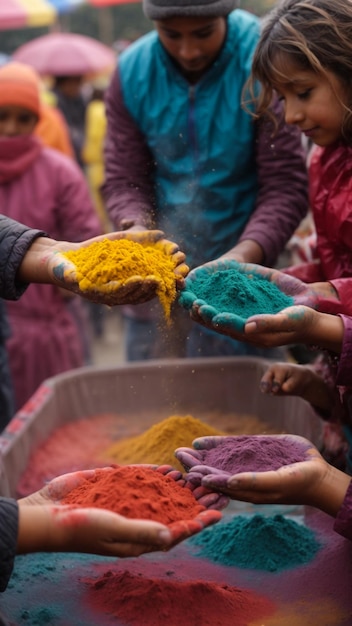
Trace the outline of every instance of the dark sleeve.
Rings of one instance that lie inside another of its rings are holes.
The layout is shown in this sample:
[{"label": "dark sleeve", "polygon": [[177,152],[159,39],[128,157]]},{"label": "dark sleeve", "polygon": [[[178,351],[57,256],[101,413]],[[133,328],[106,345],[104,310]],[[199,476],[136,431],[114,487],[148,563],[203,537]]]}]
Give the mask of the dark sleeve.
[{"label": "dark sleeve", "polygon": [[278,129],[274,130],[272,120],[267,119],[257,122],[257,133],[256,152],[259,187],[255,211],[241,236],[241,240],[250,239],[256,241],[262,248],[264,252],[264,265],[273,266],[288,241],[308,211],[308,178],[305,155],[299,130],[294,127],[285,124],[282,116],[280,103],[276,102],[273,106],[273,111],[279,121]]},{"label": "dark sleeve", "polygon": [[16,554],[18,531],[18,505],[16,500],[7,498],[0,497],[0,583],[0,591],[3,592],[6,588],[12,572],[14,564],[14,559]]},{"label": "dark sleeve", "polygon": [[118,69],[113,77],[105,98],[107,119],[107,132],[104,149],[105,169],[105,180],[102,190],[109,216],[116,229],[120,229],[121,221],[125,219],[148,227],[152,226],[154,206],[153,163],[152,156],[141,132],[125,106],[118,73]]},{"label": "dark sleeve", "polygon": [[17,300],[22,294],[27,286],[26,284],[16,281],[17,272],[28,249],[36,238],[40,236],[48,236],[44,232],[31,228],[0,214],[0,297],[11,300]]}]

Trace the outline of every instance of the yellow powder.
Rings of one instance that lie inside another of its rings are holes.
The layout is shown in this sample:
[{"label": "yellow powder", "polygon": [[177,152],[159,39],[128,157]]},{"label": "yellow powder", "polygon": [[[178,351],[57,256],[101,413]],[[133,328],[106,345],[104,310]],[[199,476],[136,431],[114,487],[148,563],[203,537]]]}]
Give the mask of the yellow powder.
[{"label": "yellow powder", "polygon": [[201,436],[224,435],[222,431],[213,428],[189,415],[186,416],[172,416],[156,424],[139,436],[128,438],[116,443],[103,452],[103,457],[120,464],[141,463],[148,463],[160,465],[167,464],[184,471],[184,469],[174,455],[175,449],[182,446],[190,447],[194,439]]},{"label": "yellow powder", "polygon": [[177,263],[162,241],[154,243],[140,243],[127,239],[122,239],[113,241],[106,239],[100,242],[95,242],[86,247],[66,252],[64,256],[70,260],[76,267],[80,291],[91,291],[95,289],[104,293],[110,293],[129,282],[137,277],[143,280],[156,280],[158,284],[156,291],[164,311],[165,317],[169,321],[171,305],[176,296],[176,277],[174,271]]}]

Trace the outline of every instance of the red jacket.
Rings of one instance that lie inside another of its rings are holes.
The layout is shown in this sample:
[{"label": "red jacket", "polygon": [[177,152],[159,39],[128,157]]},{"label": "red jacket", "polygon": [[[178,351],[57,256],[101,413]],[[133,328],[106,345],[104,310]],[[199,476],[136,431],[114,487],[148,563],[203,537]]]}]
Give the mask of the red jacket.
[{"label": "red jacket", "polygon": [[352,147],[339,144],[323,148],[316,148],[311,159],[310,172],[310,204],[314,220],[317,235],[316,262],[306,263],[287,269],[288,273],[308,283],[323,281],[328,281],[332,283],[339,295],[344,313],[352,316]]}]

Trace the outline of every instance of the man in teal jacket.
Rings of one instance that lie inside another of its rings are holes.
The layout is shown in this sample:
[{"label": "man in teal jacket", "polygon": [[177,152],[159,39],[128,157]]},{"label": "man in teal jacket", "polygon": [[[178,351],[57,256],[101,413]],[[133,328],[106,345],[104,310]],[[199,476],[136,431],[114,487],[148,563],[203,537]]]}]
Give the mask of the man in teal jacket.
[{"label": "man in teal jacket", "polygon": [[[144,11],[157,28],[133,44],[121,55],[106,98],[108,125],[106,148],[106,177],[104,193],[110,217],[116,228],[158,227],[182,247],[192,268],[226,255],[241,261],[273,265],[307,210],[307,178],[304,156],[298,131],[285,126],[280,114],[280,104],[275,102],[279,123],[276,133],[270,120],[259,124],[242,104],[242,93],[251,69],[251,59],[259,36],[260,26],[258,18],[235,7],[236,0],[199,0],[191,3],[184,0],[144,0]],[[191,324],[187,314],[176,305],[174,309],[174,322],[167,345],[160,345],[162,337],[158,320],[147,307],[130,307],[126,312],[127,359],[131,360],[159,356],[203,356],[240,354],[254,349]]]}]

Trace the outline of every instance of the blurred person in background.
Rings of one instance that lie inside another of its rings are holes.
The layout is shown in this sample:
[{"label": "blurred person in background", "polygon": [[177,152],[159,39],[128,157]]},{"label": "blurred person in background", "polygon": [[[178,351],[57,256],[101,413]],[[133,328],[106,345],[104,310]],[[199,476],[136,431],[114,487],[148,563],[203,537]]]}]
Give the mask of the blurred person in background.
[{"label": "blurred person in background", "polygon": [[101,189],[104,181],[104,145],[107,125],[104,98],[104,94],[109,82],[109,76],[101,76],[90,82],[92,93],[86,109],[85,128],[85,139],[82,151],[82,159],[85,165],[85,171],[89,186],[98,215],[100,219],[103,230],[107,232],[111,231],[111,224],[106,211]]},{"label": "blurred person in background", "polygon": [[53,92],[56,98],[56,105],[63,115],[68,126],[71,141],[76,159],[81,168],[83,168],[82,151],[85,138],[85,120],[87,103],[82,91],[84,80],[84,76],[55,76],[54,81]]},{"label": "blurred person in background", "polygon": [[41,117],[35,129],[35,135],[40,138],[44,145],[51,147],[74,159],[75,155],[71,141],[68,127],[64,118],[60,111],[54,106],[47,103],[42,99],[41,106]]},{"label": "blurred person in background", "polygon": [[[40,81],[33,69],[19,63],[10,63],[0,68],[0,205],[3,214],[28,225],[51,233],[54,238],[71,241],[81,241],[101,234],[101,228],[83,174],[75,161],[59,152],[43,145],[33,132],[41,116]],[[31,285],[18,304],[10,302],[6,304],[11,330],[6,346],[8,351],[12,378],[15,390],[15,408],[19,409],[30,397],[45,378],[84,364],[86,346],[77,319],[84,319],[84,314],[80,314],[80,300],[56,286]]]},{"label": "blurred person in background", "polygon": [[[85,138],[82,153],[82,158],[85,168],[85,173],[93,201],[103,232],[110,232],[112,228],[108,215],[106,211],[101,189],[104,181],[104,143],[106,135],[106,129],[107,125],[104,98],[104,94],[109,82],[109,76],[102,75],[91,81],[90,84],[92,91],[91,97],[86,109],[85,130]],[[87,302],[88,311],[93,332],[96,337],[102,337],[104,333],[105,306],[91,302]]]},{"label": "blurred person in background", "polygon": [[[236,0],[159,1],[144,0],[144,14],[153,21],[156,30],[139,39],[120,54],[117,67],[106,95],[108,126],[105,155],[106,177],[103,189],[108,212],[115,228],[159,228],[180,245],[186,254],[188,265],[193,268],[225,256],[241,261],[273,265],[307,211],[307,176],[304,153],[298,130],[285,126],[280,102],[273,102],[273,111],[278,120],[277,132],[269,119],[256,124],[251,114],[242,106],[242,92],[251,71],[251,58],[260,35],[260,21],[255,16],[236,8]],[[187,312],[176,304],[173,311],[173,324],[169,333],[160,333],[162,317],[154,304],[124,309],[127,360],[161,357],[255,355],[278,358],[278,353],[240,343],[193,324]]]}]

